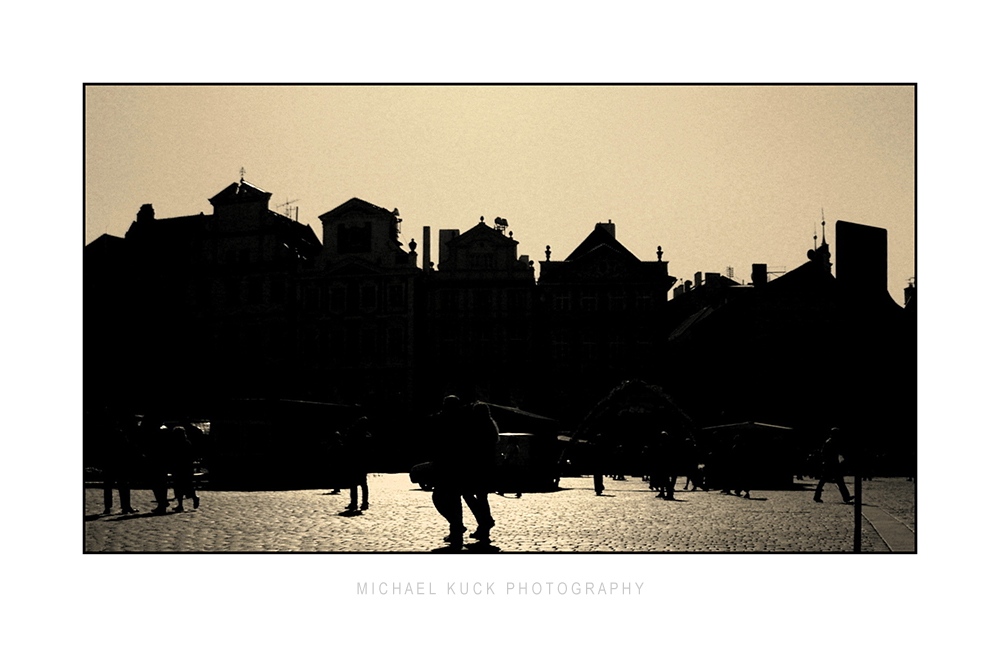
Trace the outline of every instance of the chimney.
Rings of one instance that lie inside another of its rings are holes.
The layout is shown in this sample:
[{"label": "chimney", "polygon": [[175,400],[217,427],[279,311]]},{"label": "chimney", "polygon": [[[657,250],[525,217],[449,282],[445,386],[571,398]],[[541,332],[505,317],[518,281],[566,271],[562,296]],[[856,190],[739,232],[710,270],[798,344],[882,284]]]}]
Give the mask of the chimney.
[{"label": "chimney", "polygon": [[431,255],[431,228],[428,226],[423,226],[423,240],[422,263],[423,269],[428,272],[431,268],[430,253]]},{"label": "chimney", "polygon": [[754,287],[759,287],[764,286],[767,282],[767,264],[756,263],[752,265],[752,272],[751,279]]},{"label": "chimney", "polygon": [[615,225],[613,224],[611,218],[605,223],[598,223],[594,228],[601,228],[606,231],[610,234],[612,238],[616,237],[615,229]]},{"label": "chimney", "polygon": [[143,204],[137,214],[137,222],[143,222],[152,221],[155,215],[154,210],[152,204]]},{"label": "chimney", "polygon": [[701,287],[702,283],[702,273],[700,272],[696,272],[694,276],[694,287],[696,288]]}]

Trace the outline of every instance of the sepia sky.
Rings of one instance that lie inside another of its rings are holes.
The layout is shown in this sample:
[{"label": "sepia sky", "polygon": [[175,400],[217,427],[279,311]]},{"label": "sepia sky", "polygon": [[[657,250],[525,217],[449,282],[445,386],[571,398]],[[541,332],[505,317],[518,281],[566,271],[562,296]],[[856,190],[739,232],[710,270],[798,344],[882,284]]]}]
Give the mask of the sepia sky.
[{"label": "sepia sky", "polygon": [[272,209],[288,201],[322,239],[319,215],[355,196],[401,213],[403,243],[415,239],[422,254],[422,226],[432,226],[431,261],[438,262],[437,229],[469,229],[482,217],[506,217],[520,251],[538,263],[550,244],[554,261],[566,257],[599,222],[615,221],[618,240],[643,260],[654,260],[661,245],[672,276],[692,280],[695,272],[733,272],[735,279],[749,281],[752,263],[765,262],[772,271],[790,270],[804,262],[824,213],[836,264],[835,220],[844,220],[888,229],[889,291],[900,304],[908,278],[915,276],[915,94],[912,86],[88,86],[85,91],[85,242],[107,233],[122,237],[142,204],[153,203],[157,218],[212,212],[208,199],[246,172],[246,181],[272,193]]}]

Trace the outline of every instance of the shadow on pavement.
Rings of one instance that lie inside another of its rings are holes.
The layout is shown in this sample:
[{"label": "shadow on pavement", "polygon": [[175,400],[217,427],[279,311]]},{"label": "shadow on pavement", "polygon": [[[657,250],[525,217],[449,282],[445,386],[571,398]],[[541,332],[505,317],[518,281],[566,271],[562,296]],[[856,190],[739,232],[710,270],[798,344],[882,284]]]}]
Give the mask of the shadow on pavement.
[{"label": "shadow on pavement", "polygon": [[448,544],[431,550],[430,553],[460,553],[465,552],[491,554],[501,553],[501,549],[497,546],[488,542],[475,542],[467,544]]},{"label": "shadow on pavement", "polygon": [[497,546],[488,542],[475,542],[477,543],[465,544],[466,551],[478,553],[498,553],[502,550]]},{"label": "shadow on pavement", "polygon": [[109,521],[116,522],[126,521],[128,520],[161,516],[167,516],[173,514],[178,514],[183,512],[166,512],[157,514],[150,512],[135,514],[123,515],[108,519]]},{"label": "shadow on pavement", "polygon": [[463,546],[459,545],[446,544],[446,545],[433,549],[431,549],[430,553],[458,553],[462,552]]}]

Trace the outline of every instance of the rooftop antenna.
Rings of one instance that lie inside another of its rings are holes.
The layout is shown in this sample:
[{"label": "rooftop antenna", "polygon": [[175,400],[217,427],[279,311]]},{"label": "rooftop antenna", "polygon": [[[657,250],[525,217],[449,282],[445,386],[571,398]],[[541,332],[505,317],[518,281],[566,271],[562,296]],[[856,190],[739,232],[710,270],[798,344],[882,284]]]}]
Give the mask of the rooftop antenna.
[{"label": "rooftop antenna", "polygon": [[[283,212],[285,216],[291,219],[292,217],[292,205],[290,204],[296,203],[299,199],[294,199],[296,200],[287,201],[283,204],[276,206],[279,208],[284,208]],[[295,206],[295,220],[297,221],[298,208],[299,207]]]}]

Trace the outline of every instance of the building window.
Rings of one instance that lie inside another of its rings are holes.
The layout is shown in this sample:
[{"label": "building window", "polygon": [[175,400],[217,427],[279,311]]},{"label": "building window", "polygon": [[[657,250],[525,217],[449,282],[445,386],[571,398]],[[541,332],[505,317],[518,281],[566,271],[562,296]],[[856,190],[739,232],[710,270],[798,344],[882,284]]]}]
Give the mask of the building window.
[{"label": "building window", "polygon": [[626,298],[624,292],[619,290],[609,292],[608,305],[609,311],[616,312],[624,311],[626,307]]},{"label": "building window", "polygon": [[403,309],[404,305],[403,285],[394,284],[389,286],[387,291],[388,297],[388,304],[391,311],[399,311]]},{"label": "building window", "polygon": [[457,290],[443,290],[441,296],[441,306],[442,310],[450,312],[458,311],[459,307],[459,295]]},{"label": "building window", "polygon": [[330,299],[330,310],[335,313],[342,313],[346,307],[346,301],[347,295],[346,288],[342,286],[332,286],[329,291]]},{"label": "building window", "polygon": [[405,341],[405,332],[403,327],[397,326],[390,326],[388,334],[388,357],[391,362],[395,363],[401,361],[404,355]]},{"label": "building window", "polygon": [[271,280],[270,293],[271,302],[277,304],[285,303],[285,282],[283,278],[279,277]]},{"label": "building window", "polygon": [[597,310],[597,295],[595,290],[591,289],[588,289],[581,292],[581,310],[585,312],[593,312]]},{"label": "building window", "polygon": [[522,312],[526,310],[527,306],[527,293],[523,290],[511,290],[508,294],[508,298],[509,310],[513,312]]},{"label": "building window", "polygon": [[307,312],[317,312],[319,307],[319,292],[315,286],[310,286],[306,288],[304,298],[304,310]]},{"label": "building window", "polygon": [[375,310],[377,305],[377,287],[373,284],[365,284],[360,287],[361,298],[360,302],[362,311],[370,312]]},{"label": "building window", "polygon": [[648,291],[639,291],[636,295],[636,309],[643,311],[650,310],[652,306],[652,294]]},{"label": "building window", "polygon": [[471,267],[474,269],[495,269],[495,254],[491,253],[474,253],[470,255]]},{"label": "building window", "polygon": [[363,226],[347,226],[342,224],[338,226],[337,241],[337,249],[339,254],[368,253],[371,251],[371,244],[372,228],[370,222],[366,222]]},{"label": "building window", "polygon": [[563,291],[554,293],[553,298],[553,310],[558,312],[571,310],[571,293]]},{"label": "building window", "polygon": [[484,315],[488,314],[492,311],[493,301],[492,290],[475,290],[473,293],[473,310],[478,314]]}]

